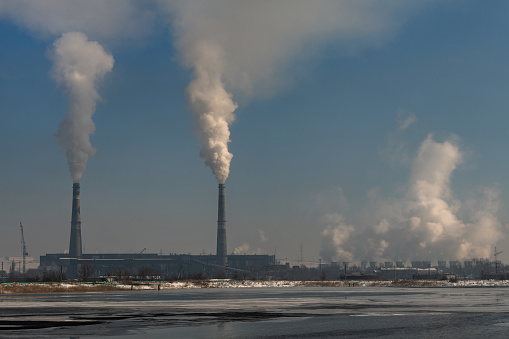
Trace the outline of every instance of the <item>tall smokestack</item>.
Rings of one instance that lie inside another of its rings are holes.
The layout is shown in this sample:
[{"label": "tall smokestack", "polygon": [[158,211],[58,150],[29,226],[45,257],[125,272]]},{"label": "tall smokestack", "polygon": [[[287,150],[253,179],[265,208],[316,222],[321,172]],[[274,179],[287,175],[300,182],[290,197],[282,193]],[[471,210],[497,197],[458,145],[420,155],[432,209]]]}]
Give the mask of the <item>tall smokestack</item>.
[{"label": "tall smokestack", "polygon": [[73,183],[73,194],[72,211],[71,230],[69,252],[69,256],[72,258],[80,258],[82,253],[81,228],[80,205],[80,183]]},{"label": "tall smokestack", "polygon": [[217,255],[219,264],[225,266],[227,263],[227,253],[226,230],[225,205],[225,184],[219,184],[218,205],[218,221],[217,244]]}]

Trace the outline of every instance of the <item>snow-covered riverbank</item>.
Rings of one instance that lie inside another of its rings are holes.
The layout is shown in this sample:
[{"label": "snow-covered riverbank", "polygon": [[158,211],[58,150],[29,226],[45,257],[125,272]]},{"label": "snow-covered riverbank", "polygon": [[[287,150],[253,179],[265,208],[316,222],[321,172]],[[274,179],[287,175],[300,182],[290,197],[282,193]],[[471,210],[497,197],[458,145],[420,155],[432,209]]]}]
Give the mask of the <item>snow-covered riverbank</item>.
[{"label": "snow-covered riverbank", "polygon": [[196,280],[169,282],[156,282],[108,283],[93,284],[89,283],[26,283],[0,284],[0,294],[29,293],[52,293],[75,292],[93,292],[129,290],[184,289],[209,288],[279,288],[302,287],[350,287],[354,288],[371,287],[509,287],[509,281],[505,280],[462,280],[454,282],[430,280],[407,280],[385,281],[278,281],[245,280],[212,279],[208,280]]}]

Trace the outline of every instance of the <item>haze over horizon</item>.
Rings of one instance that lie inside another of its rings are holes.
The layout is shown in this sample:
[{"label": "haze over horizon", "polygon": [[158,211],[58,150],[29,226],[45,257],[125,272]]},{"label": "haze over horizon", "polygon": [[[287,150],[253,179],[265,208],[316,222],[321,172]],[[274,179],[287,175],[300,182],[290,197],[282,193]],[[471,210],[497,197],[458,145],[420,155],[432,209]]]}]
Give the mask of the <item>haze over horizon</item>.
[{"label": "haze over horizon", "polygon": [[216,253],[217,183],[226,183],[226,208],[228,253],[276,254],[277,259],[299,260],[302,242],[304,261],[369,261],[452,260],[468,258],[493,258],[494,248],[505,251],[498,258],[508,263],[509,201],[507,120],[509,4],[504,1],[277,1],[272,3],[240,1],[62,1],[0,0],[0,103],[1,107],[0,256],[21,255],[19,221],[23,223],[28,252],[33,256],[68,250],[73,181],[80,181],[83,249],[86,253],[125,252]]}]

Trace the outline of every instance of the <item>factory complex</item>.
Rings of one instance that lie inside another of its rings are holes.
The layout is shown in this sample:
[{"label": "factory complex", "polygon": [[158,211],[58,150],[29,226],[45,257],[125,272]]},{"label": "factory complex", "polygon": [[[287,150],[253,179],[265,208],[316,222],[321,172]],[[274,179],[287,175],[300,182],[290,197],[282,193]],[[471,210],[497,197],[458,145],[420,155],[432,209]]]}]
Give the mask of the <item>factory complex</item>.
[{"label": "factory complex", "polygon": [[145,249],[139,253],[116,253],[90,254],[82,253],[80,197],[80,183],[73,183],[72,211],[69,252],[65,254],[47,254],[40,257],[40,269],[44,272],[56,272],[61,276],[70,279],[97,277],[119,278],[150,277],[161,279],[177,278],[228,277],[259,278],[271,267],[276,264],[275,255],[227,255],[226,229],[225,184],[219,184],[218,191],[217,249],[216,255],[204,255],[143,253]]},{"label": "factory complex", "polygon": [[[430,261],[412,261],[410,266],[404,261],[388,262],[361,261],[360,265],[347,262],[336,262],[307,265],[302,262],[298,265],[278,261],[274,255],[245,255],[227,254],[225,184],[218,184],[217,250],[215,255],[145,253],[145,249],[138,253],[82,253],[80,197],[80,183],[73,183],[72,210],[69,249],[68,253],[47,254],[40,257],[40,265],[37,271],[39,276],[36,280],[95,280],[99,279],[116,280],[126,280],[143,279],[166,280],[218,278],[254,279],[321,280],[341,279],[368,280],[428,279],[451,280],[458,278],[483,279],[509,279],[504,266],[496,257],[500,252],[495,251],[495,262],[485,259],[476,259],[464,261],[438,261],[436,265]],[[25,275],[26,249],[23,246],[23,274],[25,279],[33,279],[29,274]],[[19,272],[21,276],[21,260],[12,260],[11,274],[15,273],[15,263],[19,263]],[[2,277],[7,276],[7,272],[3,268]],[[23,236],[23,228],[20,223],[21,232]]]}]

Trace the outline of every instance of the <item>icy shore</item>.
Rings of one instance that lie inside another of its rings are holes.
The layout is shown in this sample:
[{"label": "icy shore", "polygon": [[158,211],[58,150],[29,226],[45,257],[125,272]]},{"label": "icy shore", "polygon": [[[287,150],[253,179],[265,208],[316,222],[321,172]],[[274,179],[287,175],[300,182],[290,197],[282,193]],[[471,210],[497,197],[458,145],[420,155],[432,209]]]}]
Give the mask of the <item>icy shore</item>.
[{"label": "icy shore", "polygon": [[74,292],[94,292],[128,290],[187,289],[206,288],[280,288],[303,287],[350,287],[354,288],[371,287],[449,287],[509,287],[509,281],[505,280],[461,280],[454,282],[430,280],[406,280],[384,281],[291,281],[281,280],[277,281],[214,279],[208,280],[196,280],[169,282],[157,281],[144,282],[104,283],[24,283],[0,284],[0,294],[27,293],[51,293]]}]

